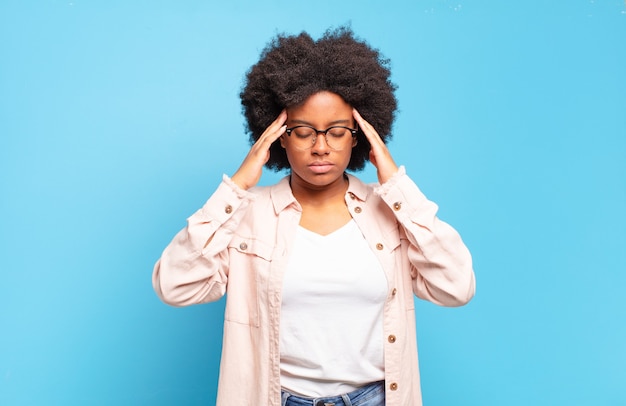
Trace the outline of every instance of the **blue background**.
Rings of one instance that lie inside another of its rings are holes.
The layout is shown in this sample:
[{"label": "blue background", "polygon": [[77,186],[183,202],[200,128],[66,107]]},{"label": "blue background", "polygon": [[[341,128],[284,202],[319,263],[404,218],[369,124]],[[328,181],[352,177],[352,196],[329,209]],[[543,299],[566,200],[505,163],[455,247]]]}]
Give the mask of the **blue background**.
[{"label": "blue background", "polygon": [[[244,74],[276,32],[321,34],[326,28],[346,23],[391,60],[400,109],[390,150],[425,193],[440,205],[440,217],[458,228],[473,253],[478,285],[477,296],[466,308],[448,309],[418,301],[417,318],[425,405],[626,405],[626,214],[626,5],[622,0],[506,1],[422,0],[412,2],[374,1],[125,1],[88,2],[79,0],[29,2],[4,0],[0,1],[0,405],[190,405],[215,403],[224,302],[176,310],[159,302],[151,287],[151,268],[165,246],[219,183],[222,173],[232,174],[248,151],[238,96]],[[284,174],[265,173],[262,184],[272,183]],[[360,175],[366,182],[377,179],[371,167]]]}]

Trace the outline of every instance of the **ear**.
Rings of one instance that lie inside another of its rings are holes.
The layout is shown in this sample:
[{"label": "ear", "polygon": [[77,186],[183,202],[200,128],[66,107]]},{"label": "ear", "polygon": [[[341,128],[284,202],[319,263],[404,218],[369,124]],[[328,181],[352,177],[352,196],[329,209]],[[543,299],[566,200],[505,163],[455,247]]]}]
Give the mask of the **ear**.
[{"label": "ear", "polygon": [[285,134],[284,134],[279,137],[281,147],[284,148],[285,148],[284,140]]},{"label": "ear", "polygon": [[353,137],[352,148],[354,148],[357,144],[358,142],[357,137]]}]

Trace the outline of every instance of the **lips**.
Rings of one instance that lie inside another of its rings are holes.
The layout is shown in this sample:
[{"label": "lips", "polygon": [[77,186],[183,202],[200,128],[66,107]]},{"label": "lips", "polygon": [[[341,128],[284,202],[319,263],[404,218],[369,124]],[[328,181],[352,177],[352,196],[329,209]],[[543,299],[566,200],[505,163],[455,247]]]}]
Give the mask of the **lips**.
[{"label": "lips", "polygon": [[310,164],[309,165],[310,170],[315,173],[325,173],[332,169],[334,165],[333,163],[325,161],[317,161],[319,162],[314,162]]}]

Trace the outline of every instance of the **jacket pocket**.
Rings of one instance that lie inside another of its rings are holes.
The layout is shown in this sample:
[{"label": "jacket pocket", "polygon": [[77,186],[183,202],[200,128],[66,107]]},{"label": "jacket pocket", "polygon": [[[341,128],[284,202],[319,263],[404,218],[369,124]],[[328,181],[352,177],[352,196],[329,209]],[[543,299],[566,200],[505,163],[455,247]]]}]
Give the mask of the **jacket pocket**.
[{"label": "jacket pocket", "polygon": [[226,298],[225,319],[232,322],[258,327],[260,323],[259,318],[259,273],[269,270],[271,260],[272,246],[254,238],[235,235],[228,246],[229,256],[228,284],[226,290]]}]

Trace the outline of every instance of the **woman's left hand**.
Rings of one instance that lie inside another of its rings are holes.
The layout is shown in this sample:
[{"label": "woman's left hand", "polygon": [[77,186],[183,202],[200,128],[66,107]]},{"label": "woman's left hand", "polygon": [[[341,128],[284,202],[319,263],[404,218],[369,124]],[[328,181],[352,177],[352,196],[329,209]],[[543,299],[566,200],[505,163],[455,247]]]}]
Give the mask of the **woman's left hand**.
[{"label": "woman's left hand", "polygon": [[394,161],[387,147],[380,136],[370,123],[364,120],[357,110],[353,108],[353,115],[359,126],[365,135],[371,146],[371,149],[369,153],[369,159],[376,168],[379,182],[381,185],[391,178],[399,169]]}]

